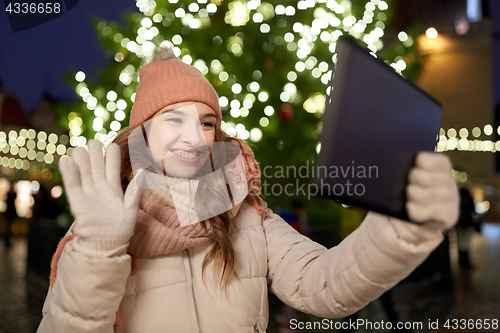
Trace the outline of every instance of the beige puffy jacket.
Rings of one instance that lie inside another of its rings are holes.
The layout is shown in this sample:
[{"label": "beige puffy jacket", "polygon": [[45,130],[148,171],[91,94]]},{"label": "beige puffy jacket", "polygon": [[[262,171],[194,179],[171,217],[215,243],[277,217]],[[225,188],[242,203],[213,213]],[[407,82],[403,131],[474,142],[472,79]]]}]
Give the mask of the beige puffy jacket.
[{"label": "beige puffy jacket", "polygon": [[43,319],[38,329],[39,333],[113,332],[116,310],[120,311],[124,333],[189,333],[193,332],[214,333],[234,332],[241,333],[265,332],[268,321],[268,288],[285,303],[301,311],[325,318],[344,317],[360,309],[404,278],[436,248],[443,238],[441,232],[430,232],[423,227],[413,228],[407,223],[371,212],[367,216],[361,226],[340,244],[329,250],[298,233],[270,209],[267,218],[262,219],[246,201],[233,221],[235,228],[233,238],[237,259],[236,271],[240,280],[233,280],[225,294],[214,286],[212,265],[205,270],[205,283],[202,279],[202,260],[212,244],[206,244],[171,254],[138,260],[138,274],[131,276],[131,259],[129,255],[108,253],[105,257],[87,253],[76,241],[67,242],[59,262],[56,282],[49,292],[43,308]]}]

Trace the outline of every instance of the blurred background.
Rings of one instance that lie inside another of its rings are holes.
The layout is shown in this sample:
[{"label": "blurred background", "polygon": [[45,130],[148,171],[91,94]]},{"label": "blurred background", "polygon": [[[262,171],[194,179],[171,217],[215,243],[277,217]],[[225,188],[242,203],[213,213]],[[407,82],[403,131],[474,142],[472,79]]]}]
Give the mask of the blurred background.
[{"label": "blurred background", "polygon": [[[445,242],[413,273],[390,292],[351,317],[379,321],[424,322],[424,329],[413,328],[413,332],[427,332],[425,325],[429,320],[466,319],[500,319],[500,176],[500,44],[500,0],[287,0],[283,1],[161,0],[110,0],[105,2],[78,2],[71,8],[66,4],[63,15],[49,22],[13,33],[5,10],[0,18],[0,332],[35,332],[41,317],[41,310],[47,290],[51,259],[59,241],[73,220],[69,211],[57,165],[60,158],[94,138],[108,144],[118,132],[127,126],[137,87],[139,70],[157,45],[170,45],[181,60],[197,67],[216,88],[223,114],[223,130],[251,143],[262,166],[302,166],[312,162],[318,149],[327,87],[332,75],[331,66],[336,60],[336,41],[342,34],[349,34],[402,75],[443,103],[443,116],[435,151],[448,155],[453,162],[453,176],[461,190],[461,216],[458,227],[446,233]],[[361,224],[365,211],[320,198],[294,197],[272,193],[264,198],[269,205],[298,230],[327,247],[334,246]],[[318,321],[322,319],[292,311],[270,295],[270,320],[268,332],[290,332],[289,320]],[[269,184],[308,183],[309,178],[295,179],[274,177],[267,180]],[[308,329],[303,332],[336,332],[340,330]],[[465,328],[463,332],[475,332],[475,328]]]}]

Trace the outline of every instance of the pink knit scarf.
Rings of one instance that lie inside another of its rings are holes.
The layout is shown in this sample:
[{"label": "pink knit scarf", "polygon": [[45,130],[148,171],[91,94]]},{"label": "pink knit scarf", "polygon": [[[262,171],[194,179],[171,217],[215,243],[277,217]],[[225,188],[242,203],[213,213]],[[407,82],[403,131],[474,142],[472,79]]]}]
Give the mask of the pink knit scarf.
[{"label": "pink knit scarf", "polygon": [[[199,245],[209,241],[211,233],[210,226],[203,223],[196,223],[185,226],[181,226],[178,215],[182,209],[190,209],[185,207],[179,207],[180,203],[174,204],[170,188],[163,189],[144,189],[140,201],[134,233],[129,244],[128,251],[131,255],[139,258],[143,258],[172,253],[188,248]],[[241,207],[241,203],[232,208],[229,212],[230,218],[235,217]],[[181,185],[188,191],[191,184],[190,181]],[[182,193],[189,200],[188,194]],[[178,190],[175,194],[179,195]]]}]

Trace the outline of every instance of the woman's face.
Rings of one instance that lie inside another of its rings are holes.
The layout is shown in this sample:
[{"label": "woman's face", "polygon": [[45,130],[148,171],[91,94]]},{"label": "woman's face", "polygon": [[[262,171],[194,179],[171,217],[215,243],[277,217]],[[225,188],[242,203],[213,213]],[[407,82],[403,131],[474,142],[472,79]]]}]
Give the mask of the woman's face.
[{"label": "woman's face", "polygon": [[193,178],[202,165],[206,163],[210,163],[208,145],[215,141],[215,128],[217,121],[217,116],[214,110],[206,104],[197,102],[183,102],[170,105],[157,112],[147,127],[147,138],[149,147],[154,161],[156,162],[161,161],[165,172],[168,176],[180,178]]}]

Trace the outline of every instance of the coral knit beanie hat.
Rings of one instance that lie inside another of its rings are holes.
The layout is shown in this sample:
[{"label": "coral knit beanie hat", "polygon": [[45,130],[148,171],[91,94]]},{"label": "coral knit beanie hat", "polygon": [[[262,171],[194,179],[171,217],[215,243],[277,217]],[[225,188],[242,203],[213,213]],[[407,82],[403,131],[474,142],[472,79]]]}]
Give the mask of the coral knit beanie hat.
[{"label": "coral knit beanie hat", "polygon": [[135,101],[131,111],[130,120],[130,126],[141,124],[163,108],[169,105],[182,102],[200,102],[209,106],[215,111],[218,116],[218,123],[221,119],[221,115],[217,93],[213,87],[198,69],[181,61],[176,58],[171,49],[167,48],[162,48],[154,54],[153,61],[141,68],[138,87],[136,92]]}]

